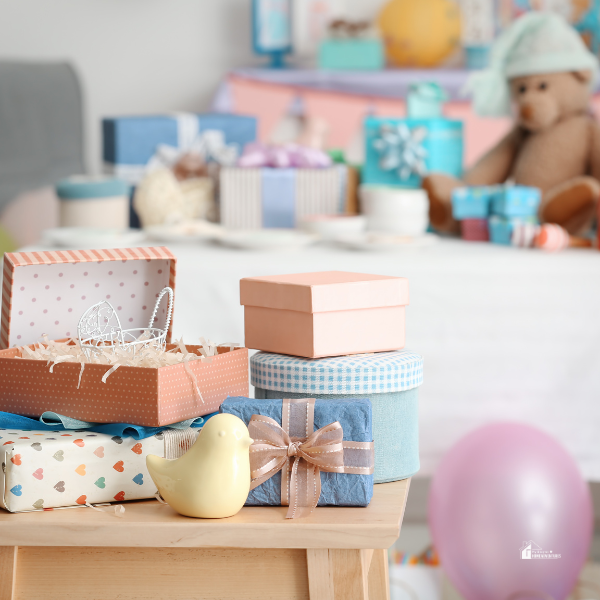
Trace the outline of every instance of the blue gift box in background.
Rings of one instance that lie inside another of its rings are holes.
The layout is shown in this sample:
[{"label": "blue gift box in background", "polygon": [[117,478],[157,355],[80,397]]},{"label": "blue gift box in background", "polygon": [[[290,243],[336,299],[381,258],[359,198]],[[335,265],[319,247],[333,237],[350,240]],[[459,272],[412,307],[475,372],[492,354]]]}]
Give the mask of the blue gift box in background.
[{"label": "blue gift box in background", "polygon": [[337,70],[379,70],[385,67],[385,55],[382,41],[374,37],[374,39],[334,39],[322,41],[319,47],[318,58],[318,65],[320,69]]},{"label": "blue gift box in background", "polygon": [[257,132],[257,118],[230,114],[185,114],[179,115],[132,116],[106,118],[102,120],[103,142],[103,159],[109,171],[133,184],[137,183],[143,175],[145,166],[155,154],[159,145],[164,145],[182,149],[191,144],[197,136],[208,130],[215,130],[223,132],[226,144],[236,144],[241,151],[247,143],[255,141]]},{"label": "blue gift box in background", "polygon": [[498,186],[494,193],[492,201],[492,213],[498,215],[506,217],[527,217],[536,215],[541,199],[541,192],[539,188],[516,185],[505,185]]},{"label": "blue gift box in background", "polygon": [[430,172],[441,172],[457,177],[462,176],[463,164],[463,122],[444,118],[426,119],[408,118],[404,119],[369,117],[365,121],[365,162],[362,173],[362,183],[409,188],[418,188],[421,184],[422,177]]},{"label": "blue gift box in background", "polygon": [[454,189],[452,193],[452,211],[453,217],[457,220],[472,219],[486,219],[490,214],[492,201],[496,190],[496,186],[473,186],[471,187],[463,187]]},{"label": "blue gift box in background", "polygon": [[538,225],[538,220],[535,216],[525,217],[510,217],[510,218],[494,215],[489,218],[489,228],[490,242],[503,245],[511,245],[513,232],[516,226],[528,223],[534,225]]},{"label": "blue gift box in background", "polygon": [[[343,441],[369,442],[373,441],[372,428],[372,411],[371,402],[367,399],[338,399],[334,400],[316,400],[314,414],[314,430],[319,429],[337,420],[343,428]],[[373,475],[361,475],[325,472],[320,473],[322,487],[318,505],[355,506],[367,506],[373,496]],[[242,397],[226,398],[220,408],[220,412],[234,414],[247,424],[254,414],[270,417],[280,424],[282,420],[282,399],[259,400]],[[246,506],[281,505],[281,473],[279,472],[250,492]]]}]

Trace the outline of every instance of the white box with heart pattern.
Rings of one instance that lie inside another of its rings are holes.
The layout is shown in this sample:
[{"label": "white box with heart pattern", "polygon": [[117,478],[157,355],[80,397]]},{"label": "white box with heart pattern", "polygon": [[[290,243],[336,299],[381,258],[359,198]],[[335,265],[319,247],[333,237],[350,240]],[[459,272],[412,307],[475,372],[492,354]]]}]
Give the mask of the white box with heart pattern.
[{"label": "white box with heart pattern", "polygon": [[145,439],[115,436],[83,430],[69,430],[37,431],[0,428],[0,506],[11,512],[19,512],[72,507],[119,501],[153,498],[157,490],[146,468],[146,455],[151,454],[169,458],[176,458],[185,452],[195,440],[200,429],[168,430]]}]

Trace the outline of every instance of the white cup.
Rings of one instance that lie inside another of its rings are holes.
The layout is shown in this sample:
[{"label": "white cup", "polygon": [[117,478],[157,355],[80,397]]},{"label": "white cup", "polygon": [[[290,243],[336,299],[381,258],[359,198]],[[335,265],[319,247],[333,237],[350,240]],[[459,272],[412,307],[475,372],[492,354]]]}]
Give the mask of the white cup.
[{"label": "white cup", "polygon": [[420,236],[426,232],[429,222],[429,202],[426,191],[419,189],[409,189],[363,184],[359,189],[362,211],[367,218],[367,230],[399,235],[412,236]]}]

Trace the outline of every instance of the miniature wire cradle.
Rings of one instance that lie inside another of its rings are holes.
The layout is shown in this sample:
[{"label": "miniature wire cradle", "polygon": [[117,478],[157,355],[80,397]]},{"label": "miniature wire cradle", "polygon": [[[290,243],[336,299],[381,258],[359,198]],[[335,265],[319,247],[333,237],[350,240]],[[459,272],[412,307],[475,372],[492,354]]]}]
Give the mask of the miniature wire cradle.
[{"label": "miniature wire cradle", "polygon": [[[171,320],[173,307],[173,289],[166,286],[158,295],[148,327],[123,329],[116,311],[109,301],[104,300],[90,307],[80,318],[77,329],[79,344],[85,355],[90,360],[94,354],[102,353],[107,350],[115,353],[117,348],[133,355],[145,348],[152,347],[163,351],[166,347],[166,340]],[[153,327],[160,303],[166,293],[169,297],[165,325],[164,329]]]}]

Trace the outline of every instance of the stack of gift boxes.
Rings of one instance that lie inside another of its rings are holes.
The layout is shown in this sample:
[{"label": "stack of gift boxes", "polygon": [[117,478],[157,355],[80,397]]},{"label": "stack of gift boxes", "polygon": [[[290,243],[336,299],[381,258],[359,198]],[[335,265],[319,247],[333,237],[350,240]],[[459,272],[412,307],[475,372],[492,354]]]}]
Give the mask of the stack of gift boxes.
[{"label": "stack of gift boxes", "polygon": [[[452,209],[454,218],[460,222],[462,238],[469,241],[491,242],[506,245],[531,245],[538,224],[537,213],[541,196],[539,188],[514,185],[499,185],[495,186],[480,186],[457,188],[452,193]],[[524,235],[528,240],[521,241],[516,237]]]},{"label": "stack of gift boxes", "polygon": [[[176,290],[176,259],[167,248],[141,248],[137,249],[15,253],[4,254],[2,314],[0,340],[0,506],[12,512],[40,510],[155,497],[156,488],[145,467],[148,453],[177,459],[195,440],[199,429],[229,395],[248,395],[248,354],[246,348],[218,347],[213,357],[155,368],[123,365],[115,370],[105,364],[55,363],[33,357],[57,340],[77,339],[79,318],[96,302],[106,301],[113,307],[123,328],[148,326],[157,299],[165,286]],[[164,327],[167,310],[167,296],[158,305],[155,327]],[[186,352],[197,355],[204,347],[187,345]],[[167,343],[167,351],[179,346]]]},{"label": "stack of gift boxes", "polygon": [[[240,292],[245,311],[246,344],[259,351],[249,364],[257,398],[249,398],[248,350],[231,345],[185,346],[170,341],[169,306],[165,287],[175,290],[176,260],[166,247],[120,250],[11,253],[5,255],[0,350],[0,506],[12,512],[46,510],[152,498],[158,493],[145,465],[148,454],[177,459],[191,447],[206,420],[219,411],[238,415],[247,425],[254,414],[274,419],[291,446],[279,468],[251,491],[247,505],[290,504],[289,478],[296,462],[311,454],[303,449],[337,427],[343,440],[334,463],[305,464],[305,471],[318,477],[322,485],[318,504],[368,506],[376,483],[409,478],[419,469],[417,391],[422,381],[422,357],[404,350],[405,308],[408,303],[408,282],[403,278],[333,272],[242,279]],[[69,340],[84,344],[83,325],[90,314],[98,314],[101,328],[117,315],[119,332],[129,326],[165,328],[168,350],[185,353],[186,362],[156,367],[42,359],[53,348]],[[251,469],[262,457],[259,447],[251,455]],[[314,507],[309,504],[292,517],[308,513]]]},{"label": "stack of gift boxes", "polygon": [[[408,303],[408,281],[403,278],[341,272],[315,273],[248,278],[241,281],[241,300],[245,313],[245,342],[249,348],[261,350],[250,358],[251,382],[254,386],[256,399],[248,411],[266,411],[281,419],[282,398],[294,401],[305,398],[315,398],[315,427],[323,427],[336,420],[342,425],[345,441],[365,443],[374,441],[374,468],[371,474],[360,475],[325,473],[320,504],[365,505],[370,501],[373,484],[409,478],[419,470],[418,437],[418,388],[422,382],[423,359],[418,354],[405,350],[405,308]],[[270,483],[268,492],[258,488],[252,492],[249,501],[257,504],[278,496],[276,488],[282,484],[277,480]],[[229,400],[220,410],[229,410]]]},{"label": "stack of gift boxes", "polygon": [[361,197],[362,209],[367,216],[369,229],[379,232],[409,236],[420,236],[426,232],[429,224],[429,202],[426,191],[422,189],[422,178],[430,172],[441,172],[458,178],[462,175],[463,149],[463,125],[461,121],[449,119],[443,115],[443,103],[446,98],[444,90],[434,83],[419,83],[411,86],[407,96],[407,116],[403,118],[369,116],[364,123],[365,151],[365,161],[362,173]]},{"label": "stack of gift boxes", "polygon": [[420,188],[422,177],[429,172],[441,172],[457,177],[462,176],[463,160],[463,121],[449,119],[443,116],[443,103],[447,97],[443,89],[433,83],[422,83],[411,86],[407,98],[407,118],[370,117],[365,120],[365,161],[362,180],[364,184],[392,186],[397,188],[414,189]]},{"label": "stack of gift boxes", "polygon": [[[357,173],[350,167],[332,162],[328,155],[300,145],[261,147],[257,142],[257,120],[253,117],[230,114],[200,114],[183,113],[171,115],[115,117],[103,119],[103,155],[106,172],[129,183],[133,190],[150,174],[162,168],[172,170],[179,181],[198,177],[213,180],[203,184],[214,197],[215,208],[207,213],[212,217],[220,213],[220,222],[229,229],[294,228],[303,216],[325,214],[353,214],[357,212],[356,191],[358,183]],[[142,196],[154,195],[147,210],[172,200],[169,190],[177,184],[174,178],[147,181],[131,206],[131,226],[151,224],[163,224],[161,214],[141,215]],[[180,210],[184,216],[192,218],[205,217],[190,210]],[[188,170],[193,164],[197,172]],[[162,192],[163,198],[155,197]],[[190,187],[189,182],[183,191]],[[276,154],[276,160],[270,160]]]},{"label": "stack of gift boxes", "polygon": [[[191,154],[217,167],[233,164],[246,145],[256,140],[257,122],[254,117],[229,114],[212,114],[179,113],[170,115],[126,116],[105,118],[102,122],[104,171],[132,185],[132,200],[135,188],[149,172],[160,168],[175,169]],[[130,224],[135,227],[140,225],[139,216],[131,204]],[[179,178],[185,179],[194,174],[182,173]],[[218,180],[218,169],[210,174]],[[208,174],[204,172],[200,175],[205,178]]]}]

